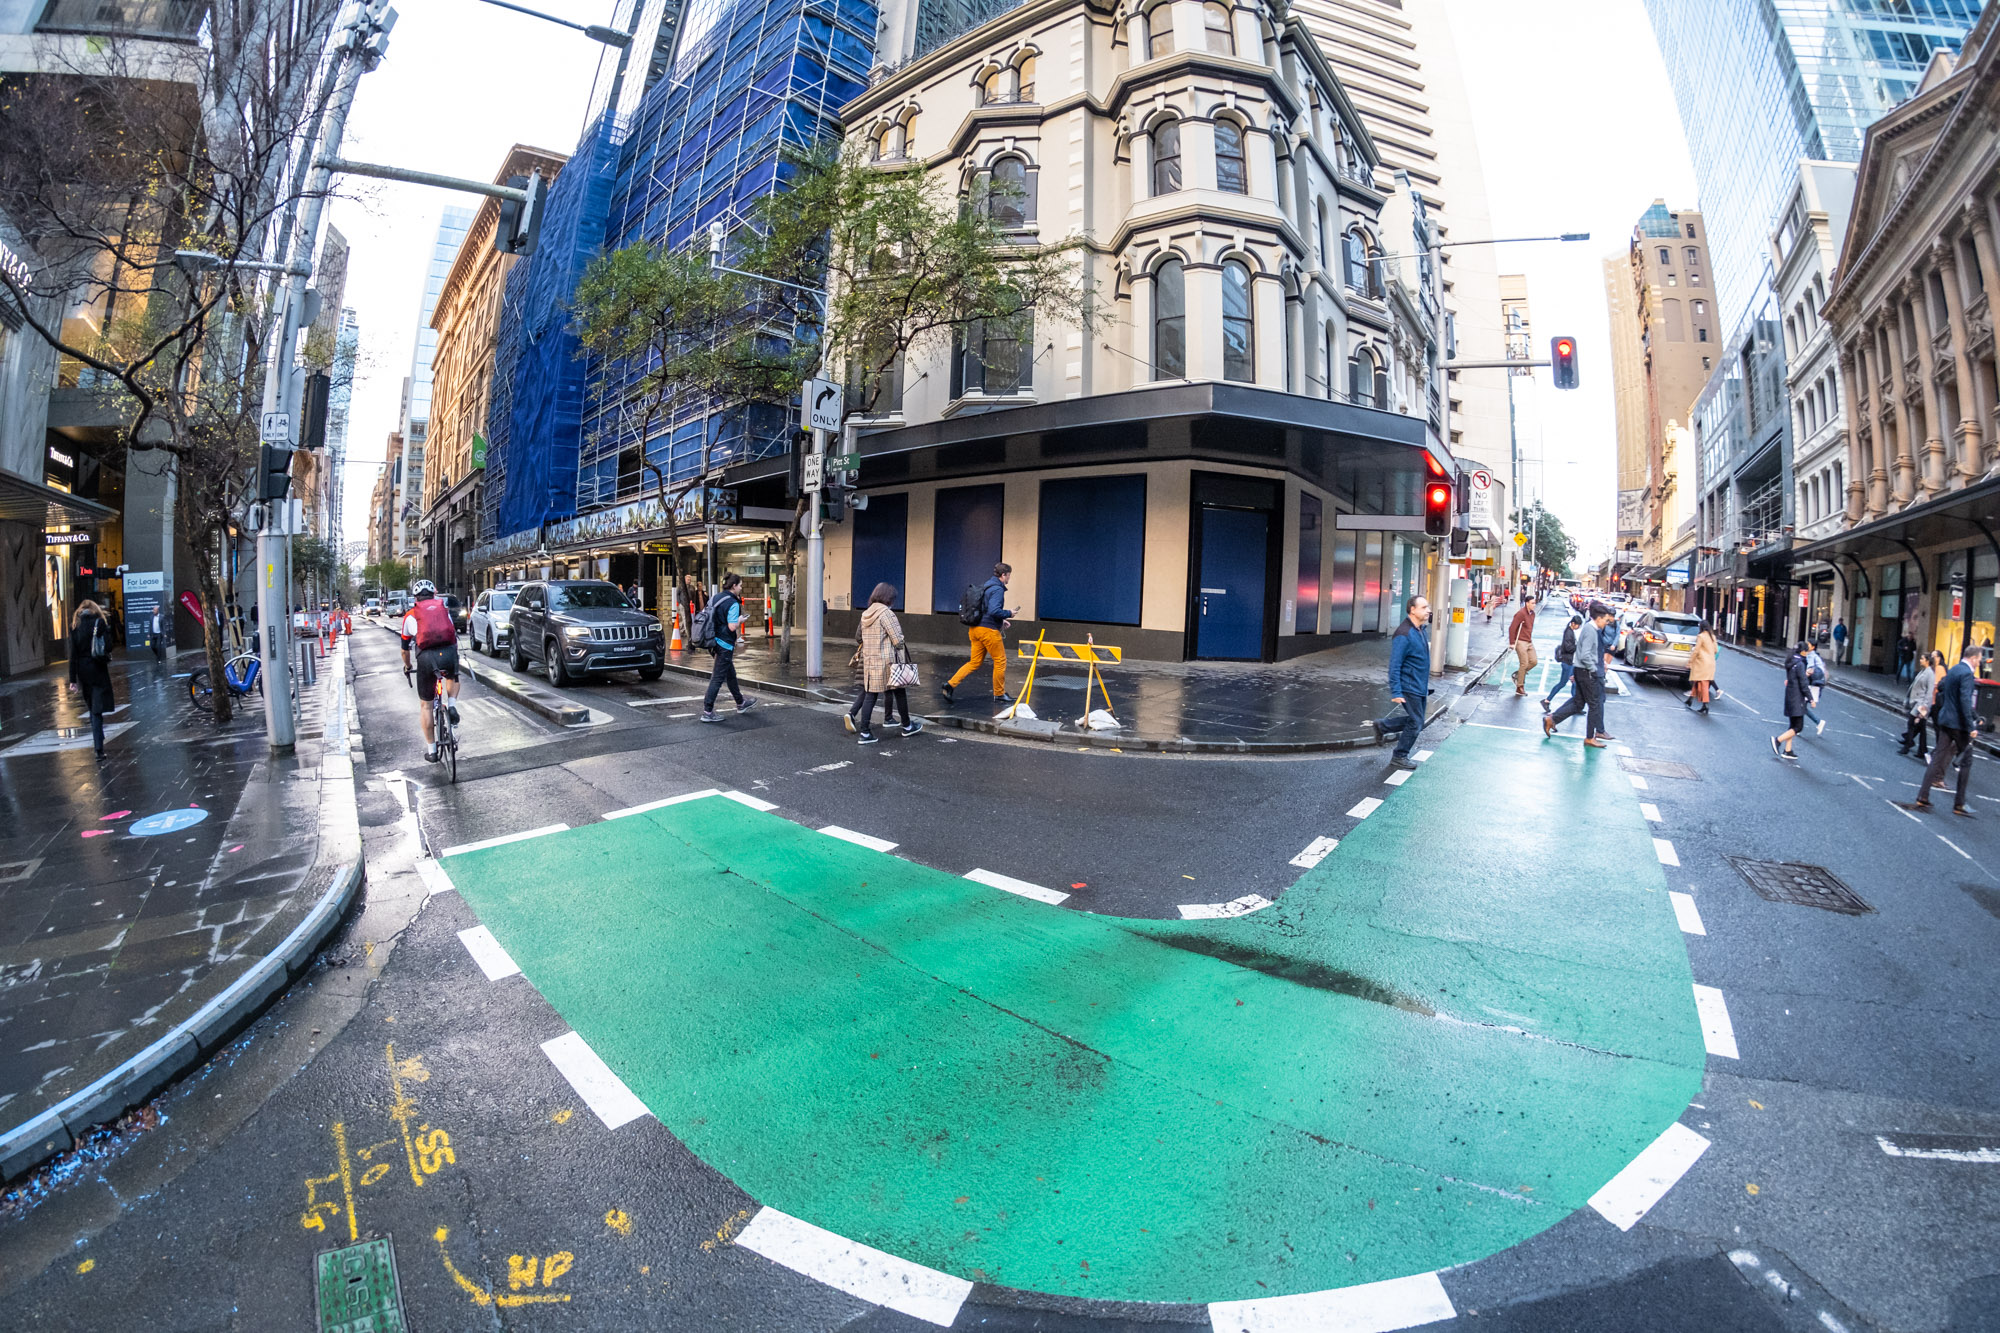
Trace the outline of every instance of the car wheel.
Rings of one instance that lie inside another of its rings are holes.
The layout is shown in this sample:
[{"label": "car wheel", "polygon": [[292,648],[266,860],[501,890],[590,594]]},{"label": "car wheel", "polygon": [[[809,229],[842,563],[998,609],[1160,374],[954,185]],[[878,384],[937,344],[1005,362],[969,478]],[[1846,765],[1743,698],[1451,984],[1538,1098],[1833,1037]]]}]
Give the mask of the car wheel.
[{"label": "car wheel", "polygon": [[510,646],[509,663],[513,670],[517,672],[525,671],[527,664],[521,645],[521,640],[517,637]]},{"label": "car wheel", "polygon": [[663,674],[663,667],[641,667],[637,673],[642,680],[649,681],[655,681],[661,678]]},{"label": "car wheel", "polygon": [[560,687],[569,687],[574,681],[563,660],[561,647],[556,640],[551,639],[545,642],[545,659],[547,675],[551,684]]}]

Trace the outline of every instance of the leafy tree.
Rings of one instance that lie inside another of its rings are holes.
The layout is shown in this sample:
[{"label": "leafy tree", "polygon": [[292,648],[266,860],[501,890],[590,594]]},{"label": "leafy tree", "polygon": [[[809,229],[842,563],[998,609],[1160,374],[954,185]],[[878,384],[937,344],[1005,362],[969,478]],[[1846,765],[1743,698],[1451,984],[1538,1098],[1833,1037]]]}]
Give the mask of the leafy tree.
[{"label": "leafy tree", "polygon": [[411,564],[393,559],[387,559],[366,564],[362,570],[362,581],[369,587],[383,592],[407,590],[416,575]]},{"label": "leafy tree", "polygon": [[1524,554],[1530,552],[1539,565],[1553,570],[1558,578],[1572,578],[1571,562],[1577,555],[1575,541],[1567,535],[1559,518],[1545,509],[1539,499],[1530,506],[1516,511],[1514,517],[1515,530],[1530,536],[1530,545],[1524,549]]}]

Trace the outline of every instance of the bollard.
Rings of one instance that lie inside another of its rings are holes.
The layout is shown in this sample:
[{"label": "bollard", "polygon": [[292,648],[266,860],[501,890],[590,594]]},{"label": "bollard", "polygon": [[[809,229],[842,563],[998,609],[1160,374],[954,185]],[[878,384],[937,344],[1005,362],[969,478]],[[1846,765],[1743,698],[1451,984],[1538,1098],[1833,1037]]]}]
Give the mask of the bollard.
[{"label": "bollard", "polygon": [[316,661],[311,640],[299,644],[301,664],[300,681],[301,686],[309,686],[316,683]]}]

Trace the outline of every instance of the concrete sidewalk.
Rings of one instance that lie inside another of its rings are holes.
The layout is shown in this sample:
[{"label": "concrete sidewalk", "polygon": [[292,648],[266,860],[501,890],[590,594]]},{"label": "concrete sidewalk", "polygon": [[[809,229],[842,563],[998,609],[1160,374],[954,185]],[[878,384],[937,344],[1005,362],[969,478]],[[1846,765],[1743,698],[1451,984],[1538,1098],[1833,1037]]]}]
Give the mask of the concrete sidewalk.
[{"label": "concrete sidewalk", "polygon": [[[967,650],[913,644],[921,683],[909,691],[912,709],[932,724],[1033,740],[1131,750],[1195,753],[1297,753],[1374,745],[1369,720],[1393,713],[1386,681],[1389,643],[1385,636],[1273,663],[1127,661],[1102,670],[1119,731],[1081,731],[1076,724],[1090,707],[1103,708],[1101,694],[1085,701],[1086,669],[1081,663],[1040,663],[1029,702],[1037,721],[997,719],[989,664],[961,684],[949,703],[938,688],[967,660]],[[852,641],[828,639],[824,682],[811,688],[805,680],[803,636],[795,632],[791,663],[780,663],[776,642],[755,632],[739,650],[738,674],[745,687],[831,701],[849,702],[858,688],[859,669],[849,664]],[[1433,678],[1432,714],[1440,713],[1506,655],[1505,628],[1518,604],[1509,604],[1488,622],[1478,610],[1470,612],[1468,669]],[[670,654],[669,670],[706,678],[710,668],[708,654],[691,651]],[[1009,635],[1008,692],[1018,698],[1030,664],[1019,656],[1021,644]]]},{"label": "concrete sidewalk", "polygon": [[352,695],[345,644],[324,661],[316,684],[303,690],[297,753],[280,761],[268,757],[260,698],[239,699],[239,715],[224,729],[189,701],[186,676],[202,659],[192,652],[173,665],[121,654],[112,667],[119,710],[107,719],[107,758],[94,759],[88,724],[59,667],[0,685],[0,1178],[13,1179],[152,1097],[161,1087],[211,1056],[304,969],[356,894],[362,876],[349,741]]}]

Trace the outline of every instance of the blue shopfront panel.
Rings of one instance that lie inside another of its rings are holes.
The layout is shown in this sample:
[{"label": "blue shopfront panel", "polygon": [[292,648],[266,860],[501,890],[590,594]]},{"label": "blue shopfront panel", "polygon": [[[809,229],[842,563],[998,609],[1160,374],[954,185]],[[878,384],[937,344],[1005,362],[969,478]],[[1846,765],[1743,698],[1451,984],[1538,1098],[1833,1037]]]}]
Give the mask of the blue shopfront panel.
[{"label": "blue shopfront panel", "polygon": [[992,576],[992,566],[1002,560],[1004,486],[997,484],[944,489],[937,492],[934,525],[933,612],[957,612],[961,593],[968,584],[981,585]]},{"label": "blue shopfront panel", "polygon": [[904,606],[903,593],[906,583],[908,494],[870,495],[868,508],[850,511],[853,527],[852,608],[865,608],[877,583],[887,582],[899,590],[893,609],[901,610]]},{"label": "blue shopfront panel", "polygon": [[1270,525],[1275,515],[1265,512],[1203,506],[1200,511],[1201,538],[1200,583],[1197,592],[1197,657],[1202,659],[1255,660],[1262,656],[1265,620],[1265,585]]},{"label": "blue shopfront panel", "polygon": [[1137,626],[1141,619],[1146,507],[1145,476],[1137,474],[1043,481],[1041,485],[1037,577],[1037,618]]}]

